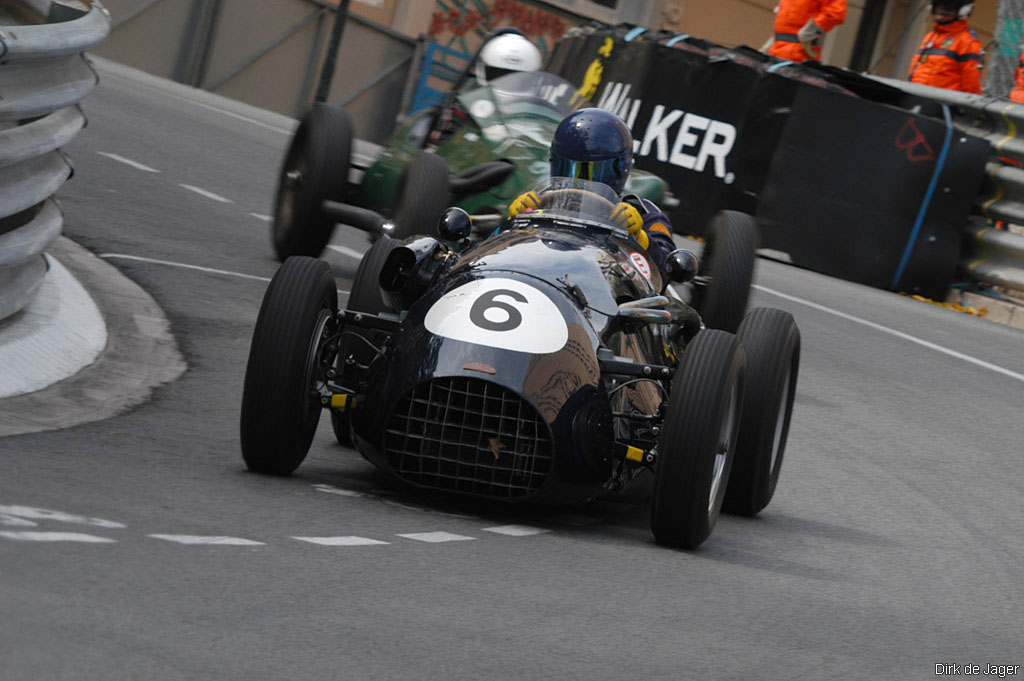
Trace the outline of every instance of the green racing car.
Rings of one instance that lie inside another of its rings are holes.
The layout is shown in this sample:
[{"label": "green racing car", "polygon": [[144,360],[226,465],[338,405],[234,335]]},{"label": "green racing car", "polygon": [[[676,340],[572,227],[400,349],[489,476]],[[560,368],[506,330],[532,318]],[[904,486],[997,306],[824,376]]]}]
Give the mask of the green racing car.
[{"label": "green racing car", "polygon": [[[318,102],[304,117],[292,140],[280,174],[272,230],[273,246],[281,261],[292,255],[318,256],[326,246],[336,223],[351,225],[377,236],[386,235],[399,239],[432,232],[446,207],[458,206],[473,216],[478,237],[488,235],[506,218],[510,202],[549,175],[550,143],[559,122],[574,110],[588,105],[573,85],[558,76],[540,71],[508,73],[482,85],[466,75],[440,105],[425,109],[400,126],[373,163],[360,176],[352,172],[353,125],[345,109]],[[624,193],[637,195],[669,208],[674,204],[667,183],[656,175],[633,169]]]}]

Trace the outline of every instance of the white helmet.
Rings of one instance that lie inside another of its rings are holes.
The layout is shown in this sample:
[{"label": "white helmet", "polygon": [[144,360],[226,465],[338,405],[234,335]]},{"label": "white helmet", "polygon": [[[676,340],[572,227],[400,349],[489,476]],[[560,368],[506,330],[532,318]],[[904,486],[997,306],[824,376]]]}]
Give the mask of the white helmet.
[{"label": "white helmet", "polygon": [[536,71],[540,69],[542,64],[542,56],[539,49],[529,40],[522,35],[507,33],[496,37],[487,42],[480,51],[476,66],[476,76],[479,83],[485,84],[497,77],[515,71]]}]

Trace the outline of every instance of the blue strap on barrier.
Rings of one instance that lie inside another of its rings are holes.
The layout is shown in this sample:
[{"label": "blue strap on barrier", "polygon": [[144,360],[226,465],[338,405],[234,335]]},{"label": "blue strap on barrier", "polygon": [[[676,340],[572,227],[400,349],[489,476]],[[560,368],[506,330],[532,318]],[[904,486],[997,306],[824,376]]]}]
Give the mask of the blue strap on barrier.
[{"label": "blue strap on barrier", "polygon": [[794,64],[794,62],[790,61],[783,61],[773,65],[767,69],[767,73],[774,73],[777,69]]},{"label": "blue strap on barrier", "polygon": [[889,289],[895,291],[907,265],[931,202],[950,149],[954,130],[949,107],[944,103],[942,107],[946,125],[946,132],[944,142],[932,177],[919,211],[899,265]]},{"label": "blue strap on barrier", "polygon": [[625,35],[624,39],[626,42],[630,42],[645,32],[646,32],[646,28],[640,27],[636,27],[631,30]]},{"label": "blue strap on barrier", "polygon": [[677,43],[692,37],[688,34],[679,34],[671,38],[668,42],[667,40],[666,46],[671,47]]}]

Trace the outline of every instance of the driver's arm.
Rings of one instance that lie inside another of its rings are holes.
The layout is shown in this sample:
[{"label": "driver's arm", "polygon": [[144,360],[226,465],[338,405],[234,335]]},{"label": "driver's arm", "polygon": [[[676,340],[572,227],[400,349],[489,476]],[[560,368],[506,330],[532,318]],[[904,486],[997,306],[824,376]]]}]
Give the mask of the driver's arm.
[{"label": "driver's arm", "polygon": [[640,233],[646,238],[647,244],[639,238],[637,239],[646,250],[660,270],[664,271],[664,264],[667,257],[676,247],[672,237],[672,229],[670,221],[657,205],[650,201],[634,195],[624,197],[623,203],[634,208],[642,220],[642,226]]}]

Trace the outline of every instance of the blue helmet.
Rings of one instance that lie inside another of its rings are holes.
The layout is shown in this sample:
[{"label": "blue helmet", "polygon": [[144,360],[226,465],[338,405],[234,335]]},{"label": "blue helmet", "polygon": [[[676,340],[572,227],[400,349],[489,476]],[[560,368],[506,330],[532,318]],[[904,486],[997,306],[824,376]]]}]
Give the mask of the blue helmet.
[{"label": "blue helmet", "polygon": [[622,192],[632,165],[633,140],[629,128],[620,118],[608,111],[597,108],[585,108],[571,114],[558,125],[552,142],[550,161],[552,177],[579,178],[606,184],[618,194]]}]

